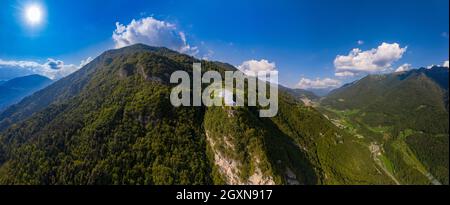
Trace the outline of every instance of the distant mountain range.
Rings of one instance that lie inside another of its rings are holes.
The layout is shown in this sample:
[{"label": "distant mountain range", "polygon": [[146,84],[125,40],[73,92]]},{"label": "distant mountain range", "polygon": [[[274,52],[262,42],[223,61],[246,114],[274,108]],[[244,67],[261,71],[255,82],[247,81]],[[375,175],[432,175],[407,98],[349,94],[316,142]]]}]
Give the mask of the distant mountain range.
[{"label": "distant mountain range", "polygon": [[20,77],[16,78],[6,81],[0,81],[0,111],[4,109],[8,106],[18,102],[23,98],[32,93],[45,87],[53,81],[43,76],[37,75],[30,75],[28,76]]},{"label": "distant mountain range", "polygon": [[314,93],[314,92],[308,90],[293,88],[288,88],[281,86],[279,86],[279,88],[280,90],[288,93],[295,97],[300,98],[308,98],[311,100],[319,100],[320,97],[315,94]]},{"label": "distant mountain range", "polygon": [[6,65],[2,65],[2,66],[0,69],[0,81],[7,81],[7,80],[21,77],[31,75],[33,75],[33,73],[31,70],[25,69],[18,69],[14,67],[11,67]]},{"label": "distant mountain range", "polygon": [[314,92],[308,90],[293,88],[289,88],[279,85],[279,90],[287,93],[291,95],[297,99],[302,101],[305,105],[310,106],[311,106],[317,103],[320,99],[319,95],[318,97]]},{"label": "distant mountain range", "polygon": [[300,90],[281,89],[279,96],[279,111],[277,116],[272,118],[259,118],[256,107],[173,107],[169,99],[172,84],[168,83],[170,75],[174,70],[184,70],[192,74],[192,63],[201,61],[204,71],[213,70],[221,72],[237,69],[230,64],[201,60],[167,49],[138,44],[132,46],[105,52],[80,70],[31,95],[0,113],[0,184],[7,184],[396,184],[395,180],[382,171],[369,146],[352,133],[336,125],[312,106],[306,106],[300,99],[305,97],[316,98],[312,93]]}]

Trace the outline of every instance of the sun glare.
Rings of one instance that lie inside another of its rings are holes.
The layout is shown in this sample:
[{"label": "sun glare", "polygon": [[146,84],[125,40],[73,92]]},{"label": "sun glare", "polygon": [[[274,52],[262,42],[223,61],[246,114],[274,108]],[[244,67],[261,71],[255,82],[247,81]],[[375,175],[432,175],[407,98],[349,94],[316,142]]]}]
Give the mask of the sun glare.
[{"label": "sun glare", "polygon": [[25,12],[25,17],[28,23],[32,25],[35,25],[41,23],[43,15],[43,11],[41,7],[38,5],[30,5],[26,7]]}]

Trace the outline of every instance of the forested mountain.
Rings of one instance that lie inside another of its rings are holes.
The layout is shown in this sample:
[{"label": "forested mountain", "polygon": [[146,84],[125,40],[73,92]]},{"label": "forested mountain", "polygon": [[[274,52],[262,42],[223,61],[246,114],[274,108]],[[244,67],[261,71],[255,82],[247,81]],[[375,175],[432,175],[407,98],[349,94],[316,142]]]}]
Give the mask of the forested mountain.
[{"label": "forested mountain", "polygon": [[52,81],[44,76],[36,75],[27,76],[15,78],[8,81],[0,81],[0,110],[2,110],[8,106],[19,101],[26,96],[31,94],[38,90],[39,90],[49,85]]},{"label": "forested mountain", "polygon": [[429,69],[424,68],[382,75],[370,75],[355,82],[344,86],[331,92],[321,103],[324,112],[346,121],[349,127],[356,130],[361,135],[372,137],[373,141],[383,144],[386,152],[388,164],[392,163],[392,173],[405,183],[410,184],[420,184],[430,182],[448,184],[449,146],[449,109],[448,93],[449,73],[448,68],[435,66]]},{"label": "forested mountain", "polygon": [[137,44],[133,46],[107,51],[80,70],[23,100],[0,114],[0,183],[5,184],[394,184],[395,180],[382,170],[364,140],[332,123],[313,107],[307,106],[295,97],[282,90],[279,95],[279,111],[277,116],[272,118],[259,118],[257,107],[173,107],[170,102],[170,91],[174,85],[167,82],[173,71],[180,70],[192,72],[192,62],[201,62],[203,71],[214,70],[222,72],[236,69],[232,66],[224,63],[204,61],[166,49]]}]

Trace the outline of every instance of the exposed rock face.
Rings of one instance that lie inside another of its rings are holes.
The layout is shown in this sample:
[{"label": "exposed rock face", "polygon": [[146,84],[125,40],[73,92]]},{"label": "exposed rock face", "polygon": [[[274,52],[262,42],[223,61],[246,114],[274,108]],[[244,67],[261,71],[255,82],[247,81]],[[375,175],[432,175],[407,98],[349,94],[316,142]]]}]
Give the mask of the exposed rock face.
[{"label": "exposed rock face", "polygon": [[[164,80],[159,77],[155,76],[151,76],[151,75],[145,72],[145,69],[143,65],[138,65],[138,73],[147,81],[155,81],[160,83],[164,83]],[[169,75],[165,73],[165,76],[167,76]]]},{"label": "exposed rock face", "polygon": [[214,164],[218,167],[220,172],[225,179],[227,183],[233,185],[242,184],[240,179],[238,175],[239,171],[239,163],[235,160],[226,157],[221,153],[217,150],[215,150],[216,142],[209,136],[208,132],[206,133],[207,139],[207,140],[212,149],[214,153]]},{"label": "exposed rock face", "polygon": [[[146,73],[146,69],[144,65],[136,64],[138,65],[128,64],[124,64],[120,69],[118,74],[121,79],[137,74],[141,76],[146,81],[153,81],[161,83],[166,84],[166,82],[170,77],[171,76],[167,73],[165,73],[161,75],[164,79],[161,79],[163,78],[157,76],[153,76],[147,72]],[[152,69],[147,69],[150,70]]]},{"label": "exposed rock face", "polygon": [[[256,169],[250,176],[247,180],[241,179],[239,175],[241,163],[238,161],[227,157],[219,151],[215,149],[216,143],[207,132],[207,140],[212,149],[214,153],[214,163],[218,168],[220,172],[226,181],[227,184],[232,185],[275,185],[274,179],[270,176],[265,176],[262,172],[258,165],[259,159],[254,160],[255,165]],[[226,146],[231,149],[234,147],[229,140],[230,137],[224,137],[226,142]]]},{"label": "exposed rock face", "polygon": [[[275,183],[272,176],[265,176],[262,172],[261,170],[257,165],[255,171],[249,178],[247,184],[250,185],[275,185]],[[260,160],[256,160],[257,164],[259,161]]]}]

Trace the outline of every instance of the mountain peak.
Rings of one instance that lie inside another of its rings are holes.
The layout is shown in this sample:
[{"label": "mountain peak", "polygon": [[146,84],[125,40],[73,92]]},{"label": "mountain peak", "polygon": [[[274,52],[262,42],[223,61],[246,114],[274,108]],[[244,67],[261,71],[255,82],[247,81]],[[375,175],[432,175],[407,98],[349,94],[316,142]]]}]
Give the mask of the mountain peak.
[{"label": "mountain peak", "polygon": [[124,47],[113,49],[106,51],[105,54],[123,54],[141,52],[152,52],[162,54],[183,55],[185,55],[178,52],[165,47],[160,47],[152,46],[141,43],[136,43],[138,44],[135,44]]}]

